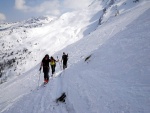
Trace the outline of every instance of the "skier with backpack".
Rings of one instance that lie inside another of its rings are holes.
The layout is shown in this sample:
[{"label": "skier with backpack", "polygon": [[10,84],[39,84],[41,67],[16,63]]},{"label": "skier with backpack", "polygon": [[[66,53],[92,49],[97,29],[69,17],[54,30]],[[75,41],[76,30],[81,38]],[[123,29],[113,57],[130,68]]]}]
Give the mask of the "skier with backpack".
[{"label": "skier with backpack", "polygon": [[67,53],[66,55],[64,51],[62,57],[61,63],[63,60],[63,69],[67,68],[68,55]]},{"label": "skier with backpack", "polygon": [[52,77],[55,72],[56,62],[60,61],[58,60],[56,61],[51,55],[50,62],[50,63],[52,71]]},{"label": "skier with backpack", "polygon": [[49,79],[49,61],[50,63],[49,55],[47,53],[44,58],[42,60],[41,65],[39,70],[40,72],[43,66],[44,79],[44,83],[48,83]]}]

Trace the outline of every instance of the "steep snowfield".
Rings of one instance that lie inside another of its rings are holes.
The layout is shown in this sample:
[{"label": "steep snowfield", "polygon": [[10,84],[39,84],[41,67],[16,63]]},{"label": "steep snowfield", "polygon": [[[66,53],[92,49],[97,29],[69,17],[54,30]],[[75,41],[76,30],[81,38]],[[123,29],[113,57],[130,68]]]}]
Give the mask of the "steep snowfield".
[{"label": "steep snowfield", "polygon": [[[94,14],[90,13],[86,10],[84,10],[84,14],[78,12],[68,13],[49,24],[52,26],[47,25],[40,28],[33,28],[28,31],[28,38],[22,42],[22,45],[33,51],[36,51],[34,57],[38,60],[35,62],[31,62],[25,65],[25,70],[30,69],[19,76],[11,78],[6,82],[0,85],[0,111],[3,113],[149,113],[150,111],[150,75],[149,77],[150,69],[150,31],[149,33],[150,25],[150,3],[147,1],[140,3],[136,6],[129,4],[128,8],[132,6],[133,8],[129,10],[125,10],[117,16],[112,16],[109,12],[114,11],[108,6],[107,13],[103,15],[103,24],[96,28],[98,21],[98,15],[101,8],[96,10]],[[43,81],[43,73],[40,74],[38,70],[41,58],[47,53],[55,57],[57,56],[61,57],[63,51],[69,53],[69,64],[67,69],[61,73],[61,68],[58,62],[55,77],[50,79],[50,81],[46,87],[40,86],[38,91],[37,89],[38,81],[40,76],[40,85]],[[64,91],[67,95],[66,102],[57,104],[55,101]],[[31,43],[39,43],[36,45],[31,47],[27,44]],[[86,58],[91,55],[91,57],[85,61]],[[118,7],[120,2],[122,1],[117,1]],[[109,15],[109,19],[104,17]],[[69,18],[66,22],[63,21]]]},{"label": "steep snowfield", "polygon": [[[4,71],[7,71],[6,75],[8,79],[9,77],[13,75],[19,75],[24,72],[25,72],[33,67],[39,63],[44,55],[48,52],[52,56],[56,51],[60,50],[77,41],[83,37],[87,35],[95,29],[97,28],[98,24],[98,20],[100,15],[99,11],[103,8],[96,4],[100,2],[98,0],[94,5],[89,8],[79,11],[69,12],[64,14],[60,17],[58,18],[54,18],[52,17],[44,20],[43,18],[38,20],[39,19],[31,19],[24,22],[18,22],[13,24],[9,24],[13,26],[6,25],[6,26],[1,28],[1,32],[0,45],[2,45],[1,49],[1,53],[0,57],[2,58],[0,61],[3,65],[5,61],[7,63],[9,62],[7,61],[15,60],[15,63],[11,63],[14,65],[11,69],[7,69],[8,65]],[[48,23],[46,24],[40,25],[43,23]],[[90,28],[88,27],[91,22]],[[96,16],[92,19],[90,19],[94,16]]]}]

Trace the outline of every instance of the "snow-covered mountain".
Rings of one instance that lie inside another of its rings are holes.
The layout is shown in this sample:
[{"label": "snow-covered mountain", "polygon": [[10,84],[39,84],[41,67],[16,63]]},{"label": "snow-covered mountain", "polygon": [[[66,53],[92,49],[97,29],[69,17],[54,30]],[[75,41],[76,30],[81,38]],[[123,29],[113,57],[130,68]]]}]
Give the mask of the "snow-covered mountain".
[{"label": "snow-covered mountain", "polygon": [[[5,113],[68,113],[139,113],[150,113],[150,95],[149,97],[150,89],[150,79],[149,75],[150,71],[150,53],[149,55],[150,45],[149,33],[150,25],[150,2],[147,0],[95,0],[85,9],[66,13],[57,18],[45,16],[14,23],[6,23],[0,25],[0,43],[1,47],[0,54],[0,74],[1,78],[0,93],[0,112]],[[43,81],[43,73],[39,74],[39,69],[41,60],[46,54],[61,59],[62,52],[65,52],[69,54],[68,68],[64,71],[62,71],[60,62],[57,64],[55,77],[50,79],[50,81],[45,88],[41,86],[37,91],[38,80],[41,85]],[[65,103],[60,103],[58,104],[54,101],[65,91],[67,97]]]}]

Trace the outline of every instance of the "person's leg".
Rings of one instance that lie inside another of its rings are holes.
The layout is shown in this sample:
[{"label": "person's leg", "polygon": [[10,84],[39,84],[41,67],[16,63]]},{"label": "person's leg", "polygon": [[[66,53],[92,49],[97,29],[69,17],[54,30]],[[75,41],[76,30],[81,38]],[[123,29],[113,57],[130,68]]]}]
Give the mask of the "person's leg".
[{"label": "person's leg", "polygon": [[67,60],[65,63],[65,68],[67,68]]},{"label": "person's leg", "polygon": [[44,78],[44,83],[46,80],[46,74],[47,76],[46,68],[43,68]]},{"label": "person's leg", "polygon": [[49,68],[47,68],[47,70],[46,77],[48,83],[49,80]]},{"label": "person's leg", "polygon": [[65,69],[65,64],[63,60],[63,69]]},{"label": "person's leg", "polygon": [[54,65],[51,65],[52,73],[53,75],[54,73]]},{"label": "person's leg", "polygon": [[47,77],[46,76],[46,72],[44,70],[44,82],[45,82]]},{"label": "person's leg", "polygon": [[65,60],[63,63],[63,69],[67,68],[67,62]]},{"label": "person's leg", "polygon": [[45,71],[45,82],[48,82],[49,80],[49,68],[46,68]]}]

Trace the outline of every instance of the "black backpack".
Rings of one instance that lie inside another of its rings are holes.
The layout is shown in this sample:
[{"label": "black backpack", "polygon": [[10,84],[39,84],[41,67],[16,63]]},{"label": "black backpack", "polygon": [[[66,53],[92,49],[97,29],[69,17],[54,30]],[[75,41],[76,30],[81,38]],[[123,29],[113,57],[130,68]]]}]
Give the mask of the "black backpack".
[{"label": "black backpack", "polygon": [[68,53],[67,55],[63,55],[63,60],[66,61],[68,60]]}]

